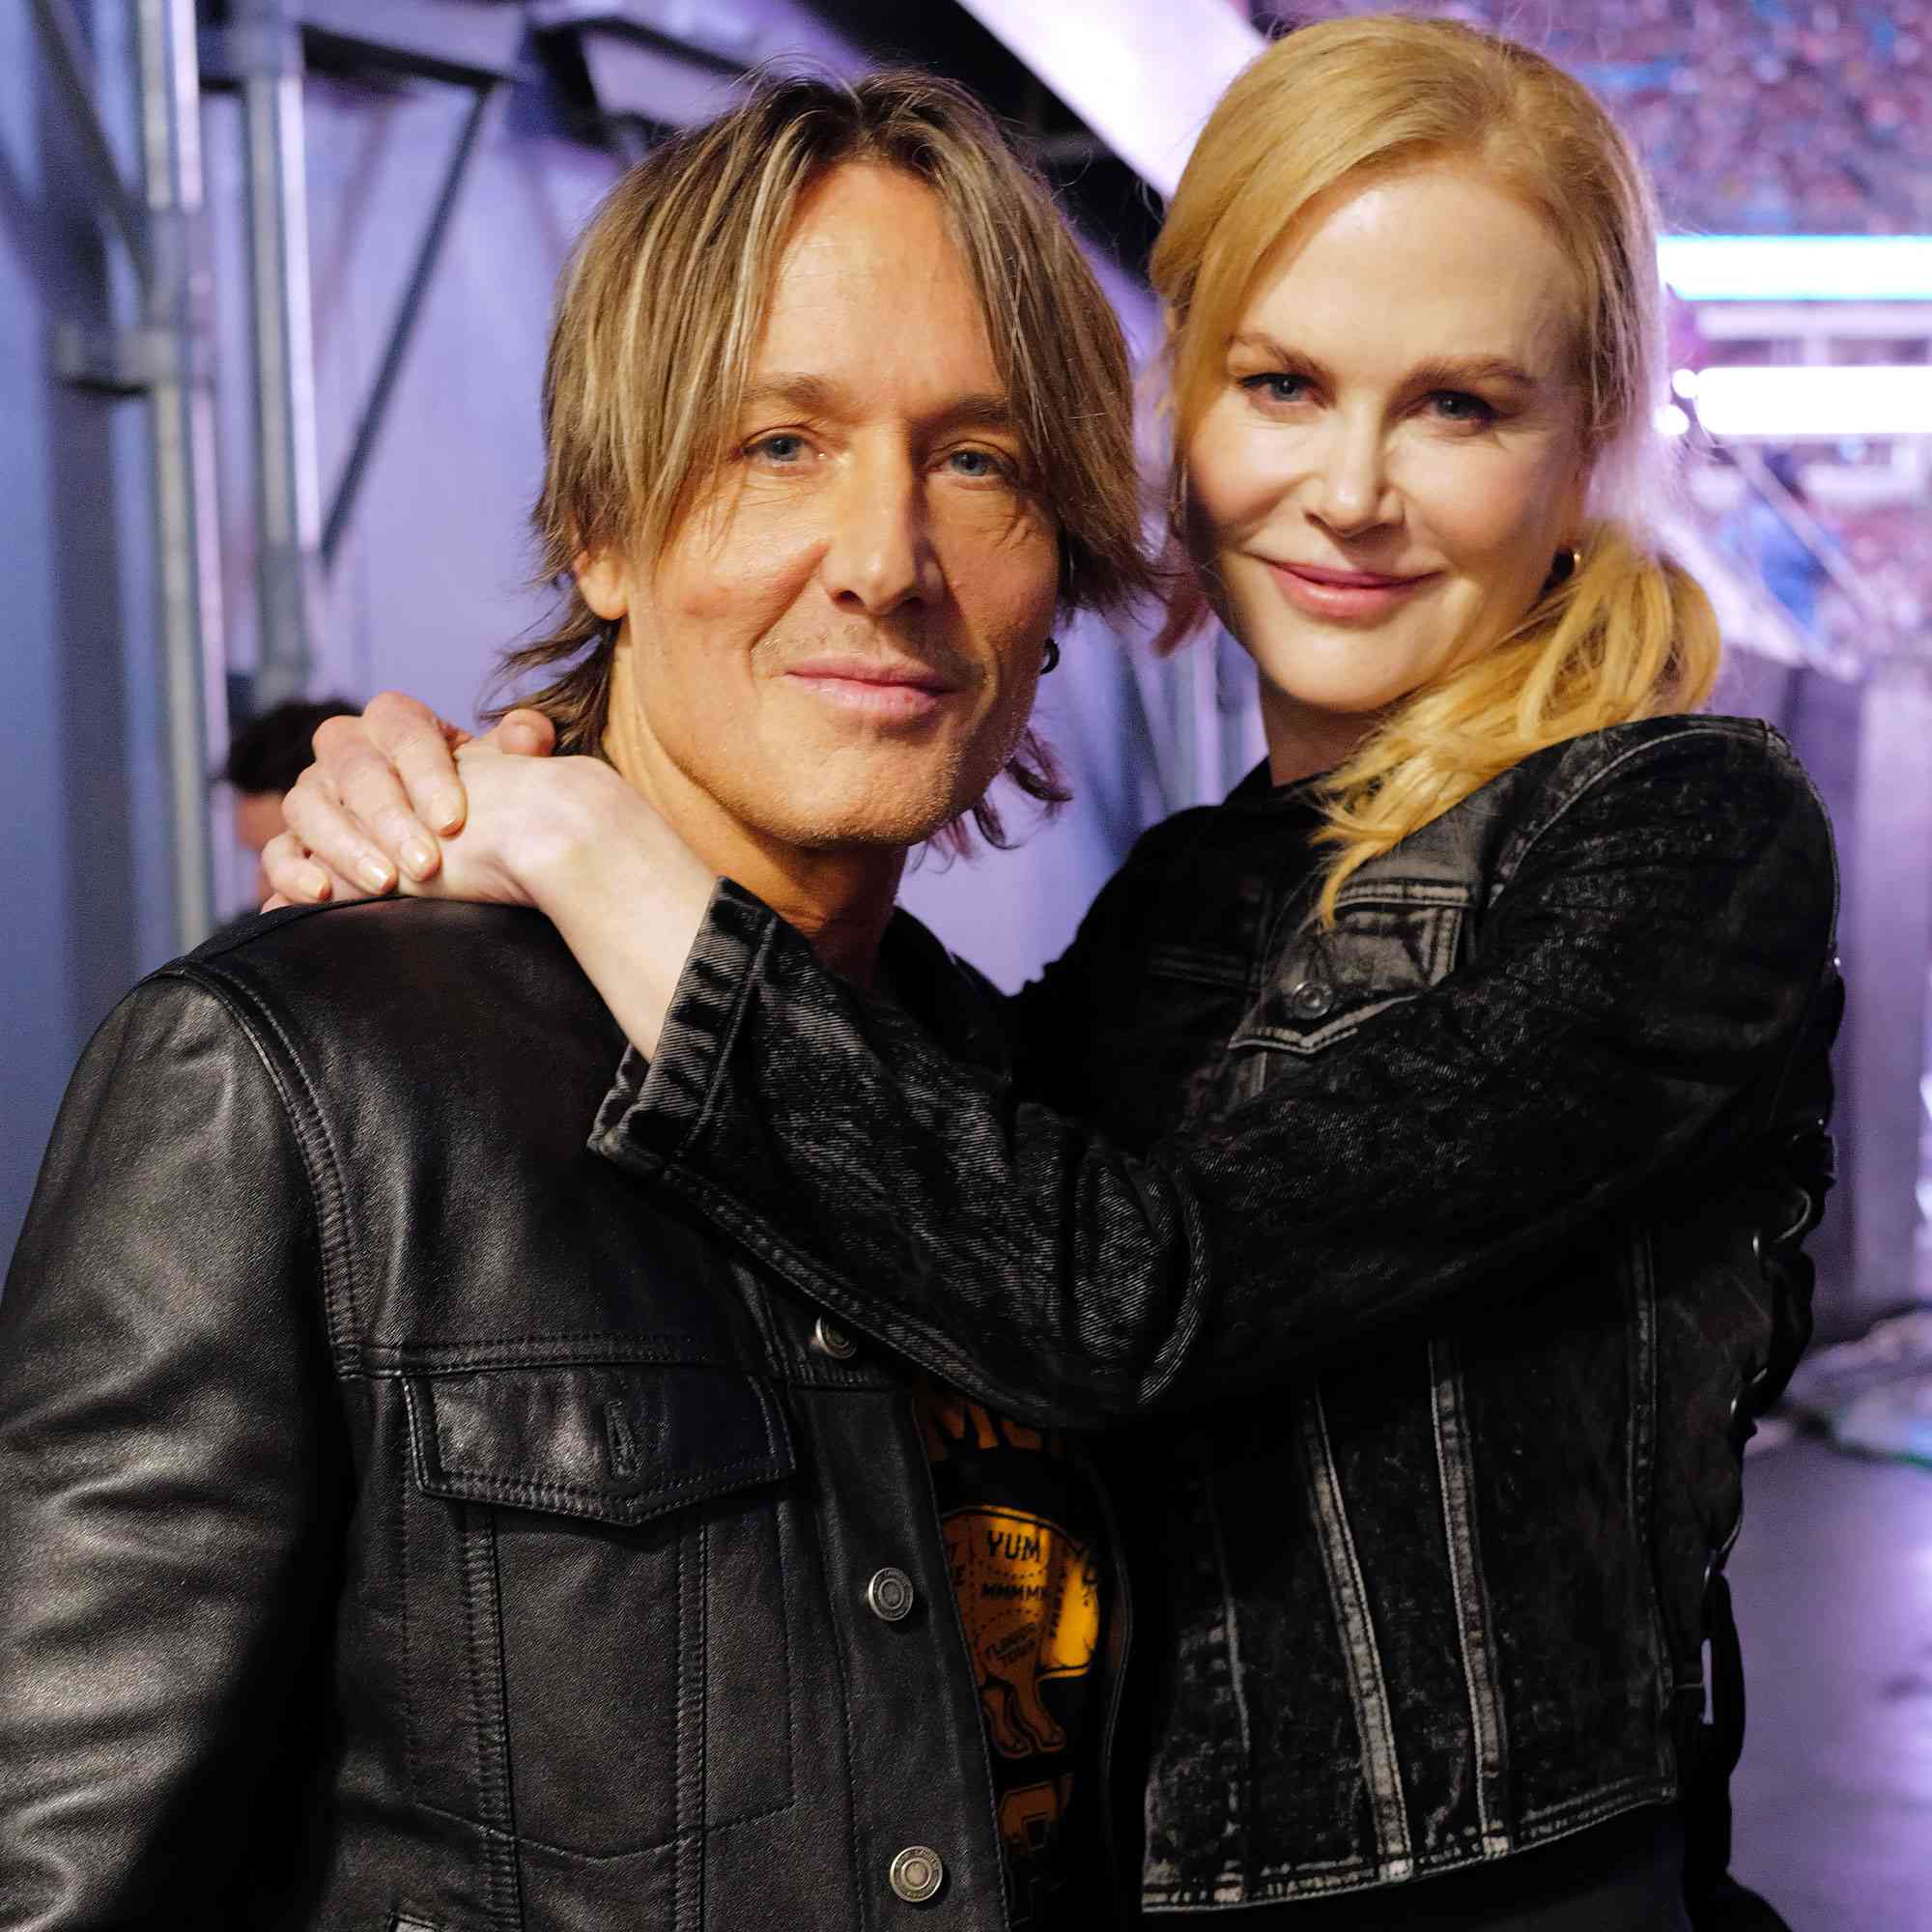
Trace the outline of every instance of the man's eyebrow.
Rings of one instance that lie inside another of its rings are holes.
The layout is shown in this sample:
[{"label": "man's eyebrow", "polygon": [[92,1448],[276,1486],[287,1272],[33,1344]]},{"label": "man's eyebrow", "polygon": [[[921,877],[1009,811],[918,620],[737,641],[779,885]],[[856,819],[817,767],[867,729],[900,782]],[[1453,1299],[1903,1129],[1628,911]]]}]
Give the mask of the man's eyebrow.
[{"label": "man's eyebrow", "polygon": [[774,404],[783,404],[803,413],[823,415],[837,413],[840,396],[837,386],[823,378],[805,373],[778,373],[761,378],[746,386],[743,399],[746,408],[760,408]]},{"label": "man's eyebrow", "polygon": [[[749,384],[744,394],[744,408],[754,411],[778,404],[808,416],[838,417],[852,412],[852,401],[839,384],[813,374],[781,372],[762,377]],[[1017,427],[1009,398],[999,392],[973,392],[952,399],[921,422],[927,432],[960,428],[1012,431]]]},{"label": "man's eyebrow", "polygon": [[[1500,382],[1523,388],[1541,387],[1539,379],[1506,356],[1477,355],[1472,356],[1433,358],[1409,371],[1408,382],[1418,388],[1451,388],[1486,382]],[[1261,355],[1282,368],[1326,378],[1329,373],[1317,357],[1290,347],[1266,332],[1247,331],[1233,336],[1230,347]]]},{"label": "man's eyebrow", "polygon": [[1015,431],[1017,423],[1009,399],[1000,392],[978,392],[961,396],[935,413],[927,422],[927,428],[980,428],[998,431]]}]

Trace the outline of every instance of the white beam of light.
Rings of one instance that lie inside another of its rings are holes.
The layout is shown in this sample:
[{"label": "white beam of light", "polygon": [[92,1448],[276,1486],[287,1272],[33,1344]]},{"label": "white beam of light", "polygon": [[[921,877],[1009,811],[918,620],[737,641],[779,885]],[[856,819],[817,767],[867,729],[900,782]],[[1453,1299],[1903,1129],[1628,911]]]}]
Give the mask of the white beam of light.
[{"label": "white beam of light", "polygon": [[1238,72],[1265,45],[1262,35],[1225,0],[960,0],[964,6],[1080,117],[1091,129],[1163,196],[1172,196],[1189,153],[1214,103]]},{"label": "white beam of light", "polygon": [[1697,373],[1695,396],[1700,422],[1719,438],[1779,440],[1932,436],[1932,364],[1823,366],[1709,366]]},{"label": "white beam of light", "polygon": [[1690,301],[1932,300],[1932,236],[1853,236],[1716,237],[1663,237],[1658,244],[1662,280],[1682,298]]}]

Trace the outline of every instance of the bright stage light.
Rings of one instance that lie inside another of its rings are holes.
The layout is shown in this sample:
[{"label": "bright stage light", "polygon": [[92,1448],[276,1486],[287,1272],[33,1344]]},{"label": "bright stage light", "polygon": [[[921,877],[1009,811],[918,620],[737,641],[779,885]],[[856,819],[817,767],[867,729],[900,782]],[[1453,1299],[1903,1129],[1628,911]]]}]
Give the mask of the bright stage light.
[{"label": "bright stage light", "polygon": [[1932,300],[1932,236],[1671,237],[1659,240],[1662,278],[1681,298],[1691,301]]},{"label": "bright stage light", "polygon": [[1679,368],[1672,374],[1671,386],[1673,394],[1681,399],[1692,399],[1697,393],[1697,373],[1690,368]]},{"label": "bright stage light", "polygon": [[1697,389],[1698,415],[1703,426],[1714,436],[1776,440],[1932,435],[1932,364],[1822,366],[1712,366],[1700,371]]},{"label": "bright stage light", "polygon": [[1678,404],[1672,403],[1660,406],[1655,412],[1654,419],[1657,430],[1665,437],[1674,438],[1685,435],[1690,427],[1690,417]]}]

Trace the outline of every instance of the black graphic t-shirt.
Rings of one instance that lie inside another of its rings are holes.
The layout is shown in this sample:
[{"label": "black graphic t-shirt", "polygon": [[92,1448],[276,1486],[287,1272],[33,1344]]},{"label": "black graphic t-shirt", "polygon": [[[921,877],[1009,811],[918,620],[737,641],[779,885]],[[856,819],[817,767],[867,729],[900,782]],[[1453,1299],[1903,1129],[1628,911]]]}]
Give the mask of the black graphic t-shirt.
[{"label": "black graphic t-shirt", "polygon": [[921,1377],[913,1384],[914,1401],[932,1469],[953,1587],[979,1684],[1017,1928],[1043,1929],[1077,1922],[1105,1880],[1097,1865],[1099,1661],[1108,1605],[1099,1499],[1057,1435],[993,1415],[981,1406]]}]

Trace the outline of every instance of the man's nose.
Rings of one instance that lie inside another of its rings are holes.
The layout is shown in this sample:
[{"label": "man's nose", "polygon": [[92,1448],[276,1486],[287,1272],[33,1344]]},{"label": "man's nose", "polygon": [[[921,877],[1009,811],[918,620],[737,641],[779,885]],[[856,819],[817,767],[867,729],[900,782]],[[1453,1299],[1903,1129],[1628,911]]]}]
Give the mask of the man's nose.
[{"label": "man's nose", "polygon": [[1340,538],[1357,535],[1390,519],[1393,513],[1385,446],[1380,423],[1364,419],[1350,420],[1338,414],[1325,435],[1313,479],[1311,510],[1321,523]]},{"label": "man's nose", "polygon": [[821,571],[829,593],[839,607],[877,618],[909,604],[929,606],[945,595],[945,582],[931,532],[918,468],[904,453],[859,452],[852,459],[835,496],[833,526]]}]

